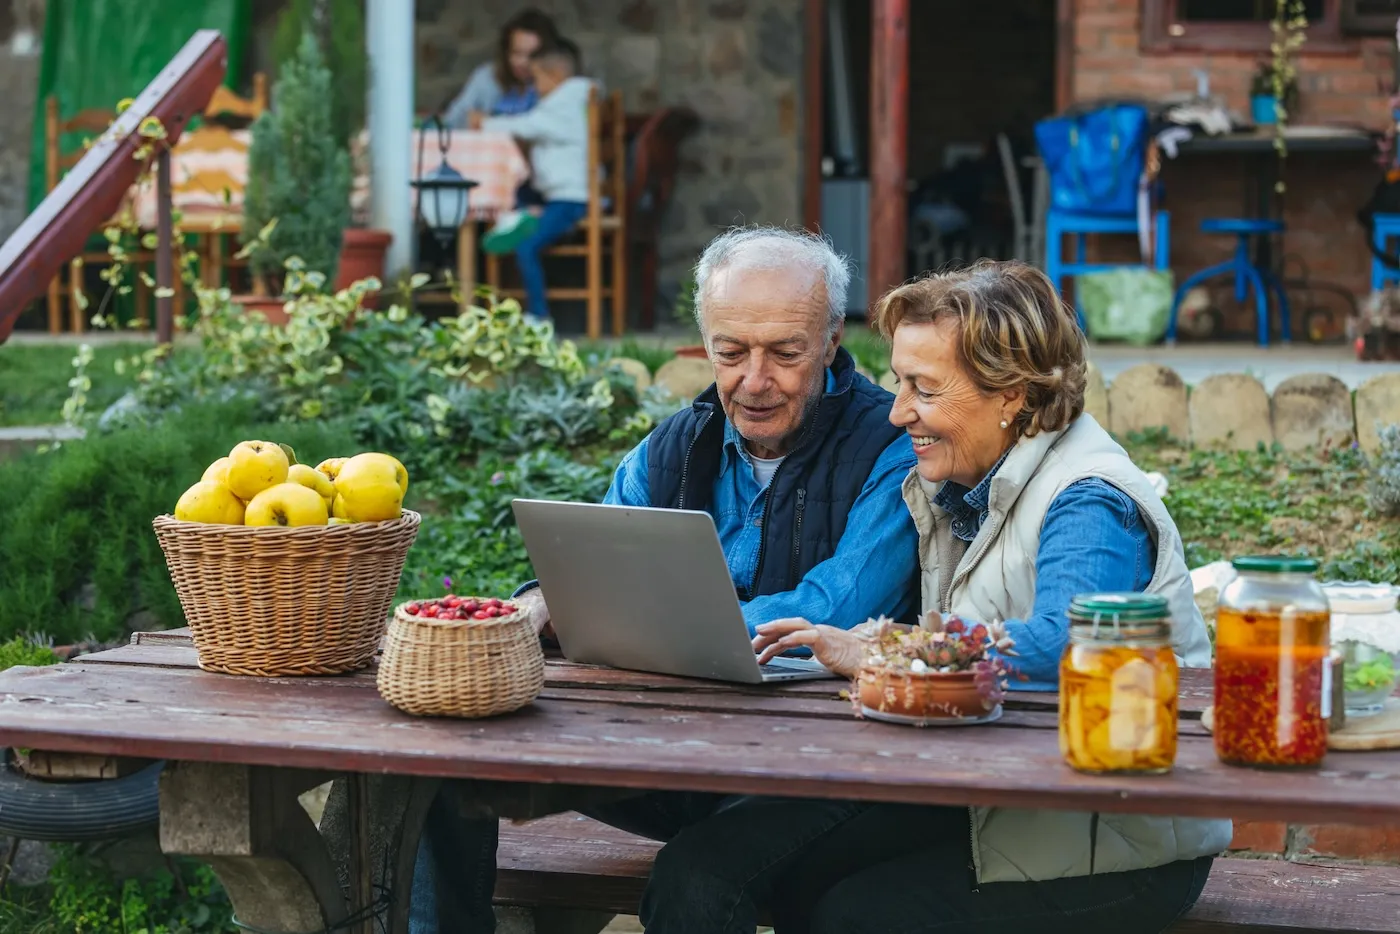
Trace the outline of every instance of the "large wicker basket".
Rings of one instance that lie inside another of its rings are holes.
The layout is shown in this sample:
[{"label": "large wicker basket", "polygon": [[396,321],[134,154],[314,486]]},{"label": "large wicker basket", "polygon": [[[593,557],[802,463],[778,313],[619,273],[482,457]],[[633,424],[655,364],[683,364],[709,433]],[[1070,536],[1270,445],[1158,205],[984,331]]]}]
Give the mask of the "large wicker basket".
[{"label": "large wicker basket", "polygon": [[389,627],[385,650],[379,664],[377,683],[379,692],[386,701],[405,712],[418,715],[481,718],[510,713],[532,702],[543,688],[545,664],[540,642],[524,611],[489,620],[440,620],[409,615],[400,604]]},{"label": "large wicker basket", "polygon": [[382,639],[408,551],[415,540],[421,517],[405,509],[399,519],[381,522],[290,528],[247,527],[184,522],[167,515],[155,518],[154,527],[193,638],[201,669],[231,674],[259,676],[305,676],[337,674],[364,668],[372,661]]}]

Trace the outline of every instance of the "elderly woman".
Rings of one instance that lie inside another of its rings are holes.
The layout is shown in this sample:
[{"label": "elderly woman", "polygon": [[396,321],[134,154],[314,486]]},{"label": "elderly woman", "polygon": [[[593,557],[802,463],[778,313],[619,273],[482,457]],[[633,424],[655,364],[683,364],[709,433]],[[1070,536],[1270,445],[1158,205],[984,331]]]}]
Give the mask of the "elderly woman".
[{"label": "elderly woman", "polygon": [[[892,368],[899,383],[891,420],[910,435],[919,461],[904,485],[904,498],[919,530],[923,609],[980,621],[1004,620],[1020,655],[1014,661],[1032,688],[1053,688],[1068,635],[1067,607],[1074,594],[1091,591],[1139,591],[1164,595],[1172,608],[1174,650],[1183,666],[1209,667],[1211,659],[1206,629],[1195,604],[1179,532],[1147,478],[1084,408],[1085,347],[1074,317],[1042,273],[1022,263],[983,262],[967,270],[929,277],[894,289],[879,302],[872,323],[892,344]],[[1092,932],[1161,932],[1190,907],[1202,891],[1212,859],[1231,841],[1229,821],[999,808],[910,807],[872,804],[803,848],[768,892],[731,888],[729,898],[777,903],[783,891],[811,893],[810,914],[792,925],[818,934]],[[760,626],[755,644],[764,657],[805,646],[838,673],[852,674],[865,653],[861,634],[795,619]]]}]

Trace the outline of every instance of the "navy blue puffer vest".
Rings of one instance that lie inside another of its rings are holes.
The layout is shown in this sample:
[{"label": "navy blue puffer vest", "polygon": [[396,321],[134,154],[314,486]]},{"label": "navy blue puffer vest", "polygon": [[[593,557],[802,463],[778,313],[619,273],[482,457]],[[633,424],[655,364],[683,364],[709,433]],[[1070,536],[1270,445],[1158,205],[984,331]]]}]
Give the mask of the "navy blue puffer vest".
[{"label": "navy blue puffer vest", "polygon": [[[747,588],[739,581],[739,596],[744,600],[794,589],[810,569],[833,555],[846,526],[848,513],[881,453],[903,432],[888,421],[894,397],[857,372],[852,357],[840,347],[831,366],[835,389],[824,395],[795,447],[780,464],[768,489],[761,550],[756,576]],[[648,443],[648,478],[652,506],[665,508],[707,510],[722,462],[725,418],[713,384],[686,409],[658,424]]]}]

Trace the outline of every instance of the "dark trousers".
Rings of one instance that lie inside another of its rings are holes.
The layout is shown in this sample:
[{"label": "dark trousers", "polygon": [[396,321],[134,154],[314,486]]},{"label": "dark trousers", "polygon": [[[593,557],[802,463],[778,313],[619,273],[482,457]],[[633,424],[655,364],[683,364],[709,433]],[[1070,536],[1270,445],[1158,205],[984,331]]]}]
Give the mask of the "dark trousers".
[{"label": "dark trousers", "polygon": [[[1209,857],[1149,869],[1036,882],[975,884],[967,809],[680,793],[654,793],[586,811],[589,815],[624,830],[667,843],[657,856],[639,911],[647,934],[752,934],[763,915],[779,934],[1082,934],[1154,934],[1168,928],[1196,902],[1212,865]],[[430,838],[452,831],[467,831],[467,840],[454,848],[451,862],[437,861],[437,873],[452,873],[435,887],[455,905],[441,907],[442,931],[487,934],[494,930],[487,877],[494,881],[494,859],[487,860],[483,845],[488,837],[494,854],[495,824],[476,820],[455,828],[430,821]],[[414,884],[414,915],[421,916],[421,888]]]}]

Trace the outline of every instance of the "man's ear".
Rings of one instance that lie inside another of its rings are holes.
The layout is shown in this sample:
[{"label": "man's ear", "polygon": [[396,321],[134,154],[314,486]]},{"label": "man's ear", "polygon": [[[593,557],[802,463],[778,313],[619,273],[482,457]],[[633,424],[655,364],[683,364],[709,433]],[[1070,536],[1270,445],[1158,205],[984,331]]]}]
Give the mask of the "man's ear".
[{"label": "man's ear", "polygon": [[839,347],[844,336],[844,321],[829,341],[824,361],[825,365],[829,367],[835,359],[836,352]]}]

